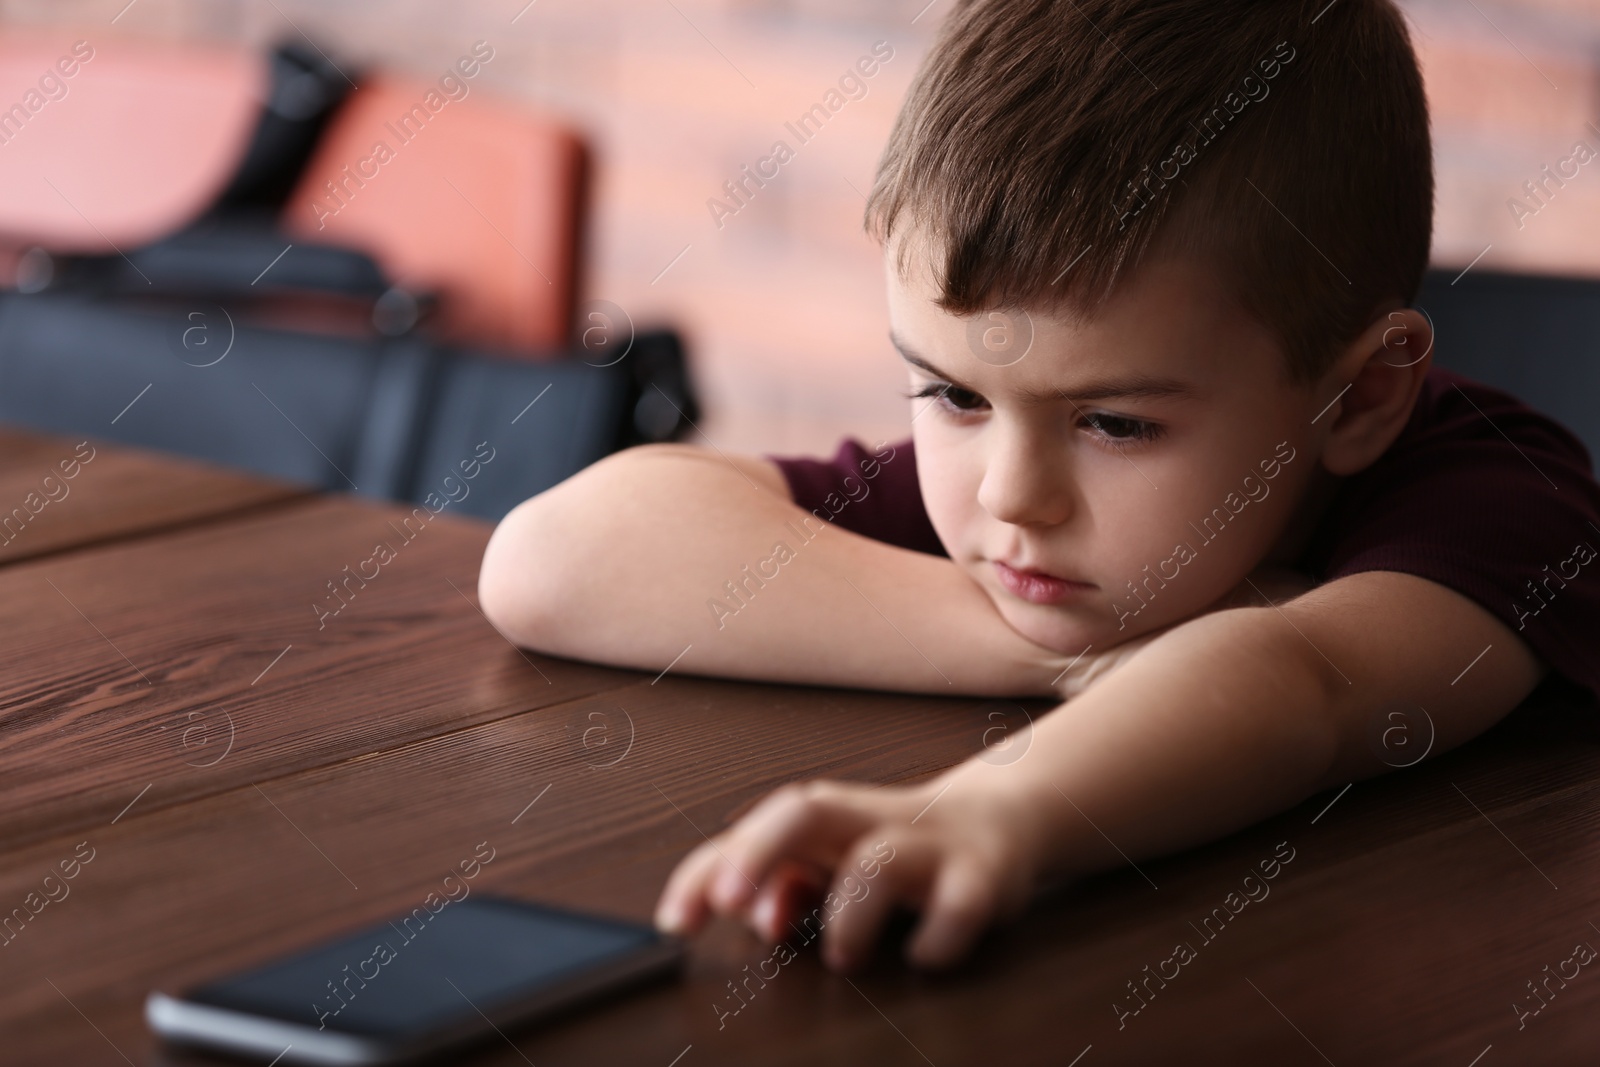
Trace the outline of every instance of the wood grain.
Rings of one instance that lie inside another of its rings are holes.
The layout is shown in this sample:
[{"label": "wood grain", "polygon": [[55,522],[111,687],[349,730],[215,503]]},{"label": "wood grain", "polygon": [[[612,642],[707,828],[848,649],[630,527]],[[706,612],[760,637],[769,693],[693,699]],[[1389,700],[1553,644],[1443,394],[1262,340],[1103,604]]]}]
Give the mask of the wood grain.
[{"label": "wood grain", "polygon": [[[1600,756],[1591,745],[1503,728],[1435,762],[1354,788],[1328,809],[1329,794],[1216,844],[1042,897],[1022,921],[992,937],[969,968],[945,978],[908,973],[887,946],[872,969],[848,981],[821,970],[808,946],[731,1017],[729,988],[770,953],[741,932],[721,925],[695,944],[687,979],[618,1002],[487,1047],[471,1062],[666,1064],[690,1045],[695,1064],[1066,1063],[1091,1045],[1093,1062],[1466,1063],[1491,1043],[1512,1062],[1568,1063],[1594,1034],[1600,977],[1584,974],[1520,1032],[1509,1006],[1542,966],[1565,958],[1599,910]],[[481,841],[497,850],[474,888],[644,919],[675,858],[781,780],[818,773],[886,782],[925,774],[977,751],[988,722],[984,704],[667,678],[454,731],[365,758],[142,814],[14,851],[0,880],[0,903],[19,897],[82,838],[99,850],[72,893],[0,952],[9,990],[0,1025],[22,1035],[0,1055],[5,1062],[120,1063],[107,1038],[136,1062],[213,1062],[156,1050],[138,1015],[143,992],[211,977],[411,907]],[[1190,925],[1219,905],[1283,841],[1295,851],[1262,900],[1249,905],[1208,943]],[[1182,940],[1197,946],[1197,957],[1120,1028],[1113,1004]],[[619,761],[582,737],[596,722],[614,730],[631,720],[633,742]]]},{"label": "wood grain", "polygon": [[[510,716],[334,766],[324,766],[182,804],[135,809],[112,826],[113,807],[74,834],[12,850],[0,876],[0,901],[18,898],[82,839],[98,850],[54,915],[48,908],[0,953],[10,993],[0,1011],[0,1031],[25,1018],[41,1043],[0,1047],[0,1056],[40,1057],[57,1040],[91,1058],[98,1039],[43,977],[50,978],[120,1044],[145,1048],[137,1011],[144,991],[156,985],[170,988],[322,937],[353,922],[410,908],[482,840],[498,852],[477,887],[642,918],[672,862],[741,804],[791,776],[829,774],[866,778],[925,774],[981,746],[987,702],[862,695],[670,678]],[[616,733],[603,744],[589,732],[598,727]]]},{"label": "wood grain", "polygon": [[[397,533],[409,509],[331,496],[251,516],[0,569],[0,710],[0,847],[105,821],[136,798],[143,811],[313,766],[357,759],[375,750],[634,682],[640,676],[522,653],[493,631],[475,604],[476,573],[489,525],[442,515]],[[369,583],[346,585],[348,602],[333,597],[327,583],[372,557],[376,542],[394,543],[394,556]],[[336,616],[320,617],[313,604],[345,604]]]},{"label": "wood grain", "polygon": [[0,424],[0,566],[126,536],[179,526],[185,523],[309,496],[307,489],[177,457],[96,441],[44,435]]},{"label": "wood grain", "polygon": [[[676,859],[782,781],[822,775],[886,783],[925,777],[980,750],[998,703],[644,676],[518,652],[493,631],[474,604],[477,566],[489,527],[443,515],[409,540],[394,527],[406,510],[348,498],[236,497],[245,510],[183,511],[195,481],[158,457],[142,473],[142,493],[94,504],[98,532],[0,572],[0,916],[12,915],[79,846],[95,850],[61,898],[0,939],[0,1064],[223,1063],[158,1047],[141,1020],[144,994],[214,977],[413,907],[483,841],[496,851],[473,888],[644,919]],[[1600,976],[1585,969],[1520,1026],[1512,1005],[1580,942],[1600,942],[1600,708],[1553,684],[1497,729],[1456,752],[1306,803],[1217,843],[1043,894],[1020,921],[991,935],[968,967],[937,978],[907,971],[886,944],[872,968],[848,979],[825,972],[797,932],[798,958],[736,1001],[730,993],[771,951],[726,923],[694,941],[686,978],[493,1043],[466,1059],[481,1064],[1102,1064],[1198,1063],[1467,1064],[1593,1062]],[[1295,853],[1262,897],[1208,937],[1196,927],[1283,843]],[[393,559],[319,621],[327,583],[372,554],[377,541],[393,543]],[[1182,942],[1195,954],[1164,986],[1148,976]]]}]

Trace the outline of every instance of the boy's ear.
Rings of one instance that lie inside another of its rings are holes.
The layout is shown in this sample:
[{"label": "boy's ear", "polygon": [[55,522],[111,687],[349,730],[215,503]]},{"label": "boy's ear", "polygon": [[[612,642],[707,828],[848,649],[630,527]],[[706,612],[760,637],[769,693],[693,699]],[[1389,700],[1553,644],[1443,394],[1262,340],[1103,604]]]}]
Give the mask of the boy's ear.
[{"label": "boy's ear", "polygon": [[1336,395],[1349,386],[1327,413],[1332,419],[1321,456],[1322,466],[1335,476],[1348,476],[1368,467],[1385,452],[1405,426],[1431,363],[1434,335],[1430,320],[1417,308],[1399,308],[1380,316],[1349,346],[1318,387],[1318,396]]}]

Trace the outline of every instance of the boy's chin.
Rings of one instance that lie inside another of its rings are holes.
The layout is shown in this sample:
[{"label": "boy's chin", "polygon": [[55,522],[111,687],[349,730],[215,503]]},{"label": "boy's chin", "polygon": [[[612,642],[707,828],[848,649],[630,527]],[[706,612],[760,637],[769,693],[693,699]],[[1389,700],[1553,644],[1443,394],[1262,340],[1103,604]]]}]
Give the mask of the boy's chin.
[{"label": "boy's chin", "polygon": [[1093,609],[1087,606],[1056,606],[1048,607],[1030,604],[1001,593],[996,603],[1002,617],[1016,632],[1035,644],[1058,653],[1077,655],[1090,645],[1109,647],[1127,639],[1125,635],[1113,633],[1114,628]]}]

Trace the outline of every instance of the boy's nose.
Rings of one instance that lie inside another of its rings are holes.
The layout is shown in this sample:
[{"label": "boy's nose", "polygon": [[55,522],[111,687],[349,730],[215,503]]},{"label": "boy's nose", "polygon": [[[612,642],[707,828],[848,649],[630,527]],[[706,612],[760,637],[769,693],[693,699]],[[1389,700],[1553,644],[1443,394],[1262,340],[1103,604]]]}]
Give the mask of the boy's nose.
[{"label": "boy's nose", "polygon": [[1003,432],[990,450],[983,478],[978,491],[978,503],[996,520],[1017,525],[1058,525],[1070,518],[1074,510],[1074,495],[1066,463],[1056,461],[1046,443],[1030,435]]}]

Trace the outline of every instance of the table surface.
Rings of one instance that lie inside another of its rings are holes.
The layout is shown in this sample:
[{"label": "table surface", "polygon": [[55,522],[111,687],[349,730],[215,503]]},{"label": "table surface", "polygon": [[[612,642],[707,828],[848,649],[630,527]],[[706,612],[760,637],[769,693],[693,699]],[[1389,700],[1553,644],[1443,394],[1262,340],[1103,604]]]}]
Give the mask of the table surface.
[{"label": "table surface", "polygon": [[[495,851],[472,888],[645,920],[673,862],[747,803],[784,781],[824,775],[884,783],[922,778],[981,750],[994,703],[641,675],[522,652],[496,633],[476,606],[476,572],[491,526],[442,513],[408,538],[397,529],[410,509],[295,488],[96,441],[94,458],[44,506],[25,501],[78,442],[0,431],[0,507],[25,506],[32,517],[0,552],[0,914],[23,906],[60,861],[87,855],[65,898],[49,901],[0,948],[0,1064],[202,1064],[210,1059],[160,1048],[142,1024],[141,1003],[150,988],[177,989],[413,908],[484,841]],[[694,941],[684,977],[541,1028],[514,1030],[462,1062],[489,1064],[1072,1064],[1202,1062],[1461,1065],[1594,1062],[1600,975],[1551,977],[1581,942],[1600,947],[1600,718],[1551,688],[1479,741],[1408,770],[1326,794],[1218,843],[1043,895],[1020,920],[988,938],[969,967],[937,978],[908,971],[888,945],[868,970],[847,980],[824,971],[810,945],[766,982],[746,981],[772,951],[727,923]],[[335,600],[329,588],[381,540],[396,550],[377,576]],[[1245,877],[1273,857],[1289,856],[1261,898],[1240,903]]]}]

